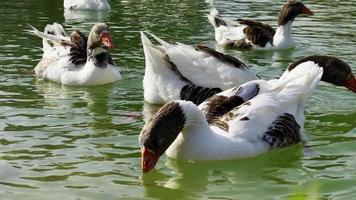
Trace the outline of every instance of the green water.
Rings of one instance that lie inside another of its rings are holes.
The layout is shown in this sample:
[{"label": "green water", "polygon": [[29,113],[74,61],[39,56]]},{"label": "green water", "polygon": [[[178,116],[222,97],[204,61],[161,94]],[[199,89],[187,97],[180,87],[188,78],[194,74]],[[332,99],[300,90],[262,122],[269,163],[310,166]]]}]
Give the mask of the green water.
[{"label": "green water", "polygon": [[[303,152],[298,146],[270,153],[251,159],[220,162],[190,162],[178,161],[162,157],[155,170],[143,177],[139,167],[140,153],[137,138],[144,122],[142,88],[142,79],[144,72],[144,59],[139,37],[139,30],[147,30],[169,41],[178,41],[189,44],[203,43],[215,48],[213,29],[205,16],[212,7],[203,0],[112,0],[112,10],[108,12],[92,12],[64,13],[61,0],[1,0],[0,5],[0,199],[59,199],[63,200],[72,199],[182,199],[304,199],[356,199],[356,98],[354,94],[344,89],[321,83],[316,90],[307,105],[305,127],[310,139],[311,150]],[[68,32],[78,28],[88,32],[95,21],[102,21],[110,23],[116,47],[111,53],[122,71],[124,80],[114,84],[96,87],[67,87],[45,81],[37,81],[31,71],[41,57],[41,40],[24,32],[27,22],[41,29],[47,24],[56,21],[62,23]],[[279,76],[290,62],[299,57],[312,54],[329,54],[337,56],[349,63],[356,72],[356,1],[323,0],[319,1],[304,1],[316,14],[310,18],[300,17],[295,22],[293,31],[297,42],[296,48],[288,51],[239,51],[228,49],[219,49],[237,57],[255,68],[260,75],[267,79]],[[275,19],[283,1],[221,1],[214,1],[223,16],[233,18],[245,17],[260,19],[272,24],[276,23]]]}]

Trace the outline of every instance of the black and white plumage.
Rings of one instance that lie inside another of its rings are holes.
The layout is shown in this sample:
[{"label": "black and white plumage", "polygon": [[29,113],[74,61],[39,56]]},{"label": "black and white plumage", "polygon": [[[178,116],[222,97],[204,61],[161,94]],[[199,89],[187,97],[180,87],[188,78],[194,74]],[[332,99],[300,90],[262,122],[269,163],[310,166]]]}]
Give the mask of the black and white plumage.
[{"label": "black and white plumage", "polygon": [[200,104],[210,97],[218,93],[222,92],[223,91],[219,88],[205,88],[203,87],[190,84],[191,85],[186,85],[181,89],[180,94],[180,99],[183,100],[191,101],[195,104],[198,105]]},{"label": "black and white plumage", "polygon": [[[305,140],[306,136],[304,130],[304,108],[309,97],[321,79],[335,84],[334,80],[344,79],[344,86],[355,92],[356,81],[354,76],[350,74],[348,65],[323,66],[318,63],[343,63],[335,57],[314,56],[307,59],[301,59],[292,64],[279,79],[269,80],[254,80],[214,95],[198,106],[191,102],[179,100],[165,104],[145,126],[142,130],[139,141],[142,149],[142,171],[147,172],[153,168],[164,151],[168,157],[177,159],[192,160],[219,160],[245,158],[255,156],[276,149],[291,146]],[[180,116],[175,120],[167,120],[163,116]],[[323,76],[332,77],[333,75],[339,78],[333,79],[322,79]],[[170,128],[166,130],[165,124],[171,124]],[[320,62],[324,59],[332,59],[327,62]],[[329,70],[323,71],[328,68],[334,70]]]},{"label": "black and white plumage", "polygon": [[263,136],[262,139],[263,140],[269,144],[271,149],[276,149],[291,146],[291,145],[299,143],[302,139],[300,133],[300,126],[296,121],[293,115],[286,113],[283,114],[279,116],[278,116],[276,120],[272,122],[272,123],[268,129]]},{"label": "black and white plumage", "polygon": [[104,23],[98,23],[94,25],[88,37],[78,30],[71,33],[69,38],[61,25],[56,23],[46,25],[44,32],[42,32],[31,26],[32,29],[27,31],[42,38],[43,38],[43,55],[41,60],[35,68],[34,71],[36,76],[41,79],[46,79],[67,85],[98,85],[110,83],[120,80],[122,78],[119,70],[113,61],[108,51],[113,46],[108,26]]},{"label": "black and white plumage", "polygon": [[[182,94],[188,93],[181,90],[193,89],[186,85],[194,85],[198,87],[210,88],[215,91],[219,89],[224,90],[258,78],[253,70],[237,59],[231,56],[220,53],[214,50],[202,45],[194,47],[180,43],[170,44],[155,36],[150,34],[160,45],[155,45],[148,39],[145,33],[141,32],[141,36],[145,57],[145,73],[143,82],[144,92],[144,97],[145,101],[155,104],[163,104],[172,100],[176,100],[181,99]],[[206,90],[201,90],[203,96],[207,95]]]},{"label": "black and white plumage", "polygon": [[275,29],[269,25],[255,20],[245,19],[238,19],[235,21],[224,19],[222,19],[216,9],[212,9],[208,18],[210,22],[213,26],[215,31],[215,39],[219,45],[225,45],[240,48],[249,48],[254,47],[280,49],[294,47],[294,42],[291,31],[294,19],[300,14],[313,15],[313,12],[308,9],[303,3],[293,0],[289,0],[282,9],[278,17],[278,27]]}]

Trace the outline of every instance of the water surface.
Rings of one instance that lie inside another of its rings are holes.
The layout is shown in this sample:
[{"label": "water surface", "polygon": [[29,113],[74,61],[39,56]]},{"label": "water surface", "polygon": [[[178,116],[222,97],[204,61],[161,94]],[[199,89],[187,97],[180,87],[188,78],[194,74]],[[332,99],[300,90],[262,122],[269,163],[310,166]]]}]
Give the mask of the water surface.
[{"label": "water surface", "polygon": [[[108,12],[64,12],[61,0],[14,0],[0,2],[0,193],[1,199],[138,199],[261,199],[289,198],[352,199],[356,197],[356,147],[356,114],[355,95],[346,90],[323,83],[319,85],[307,105],[305,127],[310,139],[310,148],[304,157],[300,147],[292,147],[250,159],[218,162],[188,162],[172,160],[163,156],[157,166],[157,170],[142,177],[139,164],[140,153],[137,138],[144,123],[143,109],[153,109],[148,105],[144,105],[142,94],[142,79],[144,72],[144,58],[139,36],[139,30],[147,30],[169,41],[178,41],[189,44],[203,43],[215,49],[214,32],[206,17],[212,5],[203,0],[177,0],[173,1],[157,0],[112,0],[112,10]],[[41,40],[24,32],[29,23],[41,29],[48,23],[58,22],[64,25],[68,32],[79,29],[87,33],[96,21],[103,21],[110,24],[114,42],[117,48],[112,51],[112,55],[122,71],[124,80],[110,85],[94,87],[68,87],[46,81],[36,80],[31,71],[41,57]],[[296,19],[293,30],[297,45],[294,49],[283,51],[240,51],[225,49],[219,49],[236,57],[254,67],[261,76],[268,79],[278,77],[289,63],[299,57],[314,54],[326,54],[338,56],[350,64],[355,73],[356,59],[356,29],[355,0],[345,1],[326,0],[322,1],[304,1],[316,14],[311,17],[301,17]],[[233,19],[243,17],[259,19],[274,25],[282,2],[262,0],[220,1],[214,3],[223,16]]]}]

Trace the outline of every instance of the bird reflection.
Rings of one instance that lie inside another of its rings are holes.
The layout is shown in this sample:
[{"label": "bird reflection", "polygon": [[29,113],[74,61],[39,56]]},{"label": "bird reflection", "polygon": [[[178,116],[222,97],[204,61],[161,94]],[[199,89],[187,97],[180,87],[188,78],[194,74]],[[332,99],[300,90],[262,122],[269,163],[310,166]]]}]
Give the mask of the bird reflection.
[{"label": "bird reflection", "polygon": [[[92,116],[92,120],[90,122],[90,126],[93,130],[102,129],[106,127],[113,127],[112,119],[112,115],[108,114],[108,95],[114,88],[113,84],[101,86],[91,87],[70,87],[61,85],[56,83],[50,82],[37,81],[35,85],[37,89],[43,95],[44,103],[43,108],[49,108],[59,110],[73,110],[78,118],[82,115],[86,117],[88,116]],[[83,112],[82,108],[87,108],[87,110]],[[72,112],[67,114],[73,114]]]},{"label": "bird reflection", "polygon": [[110,11],[104,11],[76,10],[71,10],[65,9],[64,12],[64,17],[66,22],[70,24],[74,23],[93,22],[101,21],[104,22],[109,21]]}]

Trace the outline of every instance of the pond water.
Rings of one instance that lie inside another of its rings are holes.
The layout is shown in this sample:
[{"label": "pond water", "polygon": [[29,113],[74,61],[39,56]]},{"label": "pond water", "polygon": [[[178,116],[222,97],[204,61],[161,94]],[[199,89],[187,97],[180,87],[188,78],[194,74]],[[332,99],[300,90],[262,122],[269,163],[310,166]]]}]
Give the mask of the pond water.
[{"label": "pond water", "polygon": [[[144,60],[139,31],[147,30],[168,41],[178,41],[188,44],[203,43],[215,48],[214,32],[206,17],[212,5],[203,0],[111,0],[112,10],[108,12],[64,12],[61,0],[14,0],[0,2],[0,195],[0,199],[106,199],[297,199],[356,199],[356,96],[345,89],[321,83],[313,94],[306,108],[306,130],[309,136],[310,149],[304,151],[298,146],[270,153],[249,159],[219,162],[189,162],[172,160],[163,155],[155,170],[143,177],[140,168],[140,151],[137,139],[144,122],[143,109],[151,109],[150,105],[144,105],[142,83],[144,72]],[[94,87],[68,87],[46,81],[38,81],[32,74],[32,70],[41,57],[41,40],[24,32],[28,23],[42,30],[47,23],[61,22],[69,32],[78,29],[88,32],[93,24],[98,21],[110,23],[115,47],[111,53],[122,71],[124,80],[110,85]],[[240,51],[229,49],[220,49],[254,67],[259,74],[266,79],[278,77],[289,63],[299,57],[314,54],[324,54],[335,55],[349,63],[356,73],[356,0],[338,1],[333,0],[315,1],[303,1],[316,14],[311,17],[297,17],[293,31],[297,44],[294,49],[282,51],[264,51],[260,50]],[[275,25],[277,14],[282,6],[282,1],[217,0],[213,3],[223,16],[233,19],[242,17],[259,19]]]}]

